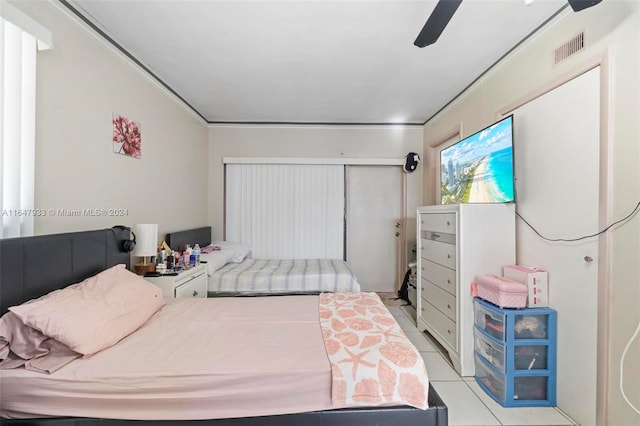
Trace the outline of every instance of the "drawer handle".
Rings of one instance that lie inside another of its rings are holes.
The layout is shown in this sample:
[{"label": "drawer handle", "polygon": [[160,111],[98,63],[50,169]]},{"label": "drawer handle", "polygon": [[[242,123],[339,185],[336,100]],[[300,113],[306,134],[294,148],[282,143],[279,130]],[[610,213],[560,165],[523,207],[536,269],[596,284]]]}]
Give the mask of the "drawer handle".
[{"label": "drawer handle", "polygon": [[421,290],[424,291],[425,291],[424,287],[421,286]]},{"label": "drawer handle", "polygon": [[447,304],[447,308],[450,309],[451,309],[451,305],[449,304]]},{"label": "drawer handle", "polygon": [[450,336],[452,333],[452,332],[449,328],[447,331]]},{"label": "drawer handle", "polygon": [[446,224],[448,227],[450,225],[450,221],[447,221]]},{"label": "drawer handle", "polygon": [[449,254],[447,254],[447,258],[450,259],[451,257],[451,255]]},{"label": "drawer handle", "polygon": [[198,294],[198,292],[194,290],[193,295],[195,298]]},{"label": "drawer handle", "polygon": [[433,233],[433,238],[436,239],[441,237],[441,235],[436,233]]},{"label": "drawer handle", "polygon": [[447,283],[450,284],[451,282],[451,280],[449,279],[447,279]]}]

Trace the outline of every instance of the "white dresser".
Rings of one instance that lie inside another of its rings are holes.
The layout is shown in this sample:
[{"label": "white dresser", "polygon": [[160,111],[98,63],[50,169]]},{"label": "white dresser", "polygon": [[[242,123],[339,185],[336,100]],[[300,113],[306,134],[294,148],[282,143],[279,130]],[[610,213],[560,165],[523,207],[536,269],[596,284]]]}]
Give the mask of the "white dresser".
[{"label": "white dresser", "polygon": [[419,207],[417,211],[417,239],[418,243],[417,264],[417,325],[420,330],[426,330],[437,339],[448,352],[456,371],[463,376],[474,376],[473,315],[473,299],[470,293],[470,285],[476,275],[491,274],[501,275],[503,265],[515,264],[515,204],[455,204]]},{"label": "white dresser", "polygon": [[176,298],[207,298],[207,272],[205,263],[183,271],[176,275],[164,275],[157,277],[145,277],[146,280],[161,288],[163,292],[163,296],[167,299]]}]

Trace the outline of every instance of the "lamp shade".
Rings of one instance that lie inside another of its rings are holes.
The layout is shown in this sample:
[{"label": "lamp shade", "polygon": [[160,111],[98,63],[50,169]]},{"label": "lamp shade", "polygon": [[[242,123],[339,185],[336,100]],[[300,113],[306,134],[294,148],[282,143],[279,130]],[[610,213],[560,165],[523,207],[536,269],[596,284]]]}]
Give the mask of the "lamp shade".
[{"label": "lamp shade", "polygon": [[139,257],[155,256],[157,254],[158,236],[158,224],[135,224],[133,230],[135,237],[136,243],[133,255]]}]

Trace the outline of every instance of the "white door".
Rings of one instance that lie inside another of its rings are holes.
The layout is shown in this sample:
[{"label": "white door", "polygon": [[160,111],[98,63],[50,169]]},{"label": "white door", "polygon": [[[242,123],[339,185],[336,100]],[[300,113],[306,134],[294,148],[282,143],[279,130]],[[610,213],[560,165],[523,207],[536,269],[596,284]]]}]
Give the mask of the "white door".
[{"label": "white door", "polygon": [[402,169],[398,166],[349,166],[347,170],[348,192],[346,246],[346,261],[357,277],[363,291],[393,292],[396,284],[399,247],[399,235],[402,230],[396,227],[396,223],[402,223],[401,216],[402,199],[401,195]]},{"label": "white door", "polygon": [[[514,111],[514,140],[517,210],[537,231],[549,238],[570,239],[597,233],[599,224],[599,85],[600,73],[597,67]],[[517,220],[517,260],[519,264],[536,266],[549,271],[549,305],[558,311],[557,356],[557,406],[582,425],[595,425],[596,382],[598,242],[595,237],[574,242],[552,242],[541,239],[521,220]]]}]

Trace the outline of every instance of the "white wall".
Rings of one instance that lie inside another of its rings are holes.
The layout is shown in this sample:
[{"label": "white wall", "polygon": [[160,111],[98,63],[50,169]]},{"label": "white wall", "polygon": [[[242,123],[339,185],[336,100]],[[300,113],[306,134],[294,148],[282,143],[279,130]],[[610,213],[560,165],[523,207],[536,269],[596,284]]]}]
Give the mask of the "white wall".
[{"label": "white wall", "polygon": [[[39,52],[37,58],[37,82],[35,208],[44,209],[86,209],[119,208],[128,211],[124,217],[72,217],[50,216],[35,218],[36,235],[109,227],[116,224],[158,223],[161,238],[165,232],[206,225],[207,221],[207,192],[208,146],[207,125],[173,96],[75,18],[59,2],[35,1],[11,3],[52,31],[55,47],[51,50]],[[142,159],[137,159],[113,153],[111,120],[114,111],[140,123],[142,138]]]},{"label": "white wall", "polygon": [[[224,212],[224,169],[222,161],[223,157],[302,157],[329,158],[338,157],[361,158],[404,158],[408,152],[415,152],[422,156],[422,129],[418,126],[251,126],[225,126],[220,125],[209,127],[209,222],[214,228],[214,234],[217,238],[222,237]],[[415,211],[420,202],[420,195],[422,191],[422,164],[419,164],[418,169],[407,176],[407,210],[409,218],[415,218]],[[415,240],[415,220],[409,220],[405,229],[407,235]]]},{"label": "white wall", "polygon": [[[640,170],[637,166],[640,155],[640,4],[636,1],[616,1],[610,0],[578,13],[573,12],[569,9],[502,62],[441,113],[426,124],[424,130],[425,155],[431,142],[439,139],[453,128],[462,125],[463,137],[495,121],[499,111],[531,93],[547,86],[589,63],[605,57],[608,71],[602,75],[609,92],[602,93],[605,99],[603,115],[608,112],[609,122],[605,123],[605,135],[610,142],[609,161],[609,176],[604,176],[605,188],[608,192],[609,222],[626,216],[640,199]],[[601,349],[600,361],[605,361],[598,371],[608,407],[600,419],[602,424],[615,425],[640,424],[640,417],[624,401],[619,388],[619,365],[622,352],[640,319],[640,264],[637,259],[640,252],[640,220],[637,215],[633,220],[609,233],[610,267],[605,285],[610,288],[609,301],[610,322],[608,347]],[[628,354],[624,372],[626,393],[636,406],[640,405],[640,339],[636,339]],[[552,50],[584,29],[587,33],[587,48],[555,67],[552,62]],[[435,182],[430,181],[424,185],[423,198],[426,203],[434,200]]]}]

